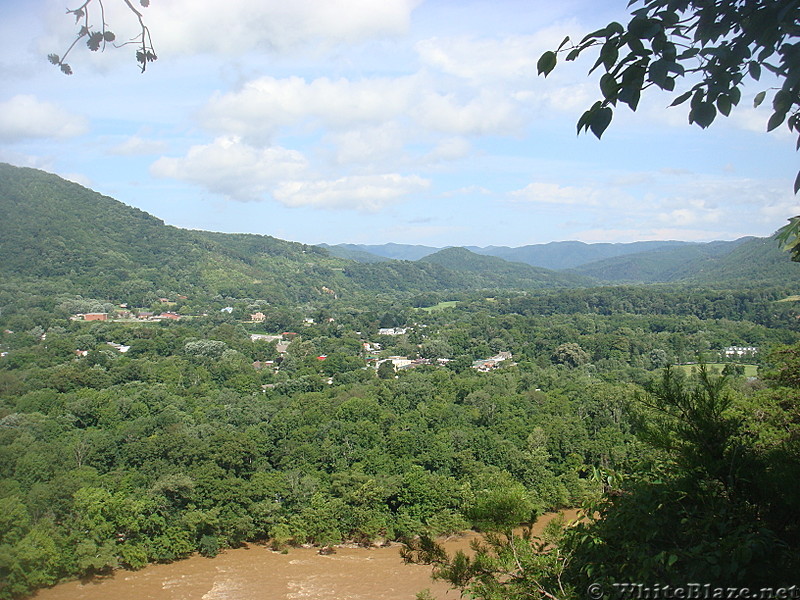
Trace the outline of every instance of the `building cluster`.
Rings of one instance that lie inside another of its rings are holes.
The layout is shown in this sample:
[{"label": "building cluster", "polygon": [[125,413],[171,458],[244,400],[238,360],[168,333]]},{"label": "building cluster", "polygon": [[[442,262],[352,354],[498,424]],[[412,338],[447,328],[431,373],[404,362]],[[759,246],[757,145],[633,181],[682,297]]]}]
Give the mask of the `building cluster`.
[{"label": "building cluster", "polygon": [[752,356],[758,352],[758,348],[753,346],[729,346],[724,349],[723,352],[726,357],[735,357]]},{"label": "building cluster", "polygon": [[125,321],[134,320],[143,321],[180,320],[182,316],[177,313],[170,311],[158,313],[150,311],[140,311],[134,312],[124,309],[115,311],[112,315],[106,312],[86,313],[78,313],[71,316],[71,320],[80,321]]},{"label": "building cluster", "polygon": [[509,364],[516,364],[510,362],[512,359],[512,352],[499,352],[498,354],[489,358],[477,360],[473,362],[472,367],[480,372],[486,372],[494,370],[500,367],[505,361],[509,361]]}]

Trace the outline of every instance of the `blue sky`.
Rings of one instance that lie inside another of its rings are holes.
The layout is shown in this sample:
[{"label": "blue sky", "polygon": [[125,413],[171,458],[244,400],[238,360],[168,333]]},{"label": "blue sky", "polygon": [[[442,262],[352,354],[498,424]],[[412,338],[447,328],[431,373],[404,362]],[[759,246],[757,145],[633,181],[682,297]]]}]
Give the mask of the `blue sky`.
[{"label": "blue sky", "polygon": [[[63,0],[0,0],[3,18],[0,28],[0,161],[51,171],[184,228],[266,234],[303,243],[403,243],[433,245],[523,245],[553,241],[618,242],[659,239],[699,241],[769,235],[800,211],[791,189],[797,167],[793,136],[783,130],[765,134],[768,108],[752,109],[752,98],[768,81],[748,87],[733,114],[704,131],[687,123],[685,107],[669,108],[670,96],[646,94],[636,114],[621,108],[601,141],[575,132],[576,119],[598,98],[597,77],[586,77],[591,59],[560,65],[548,79],[536,76],[536,59],[570,34],[574,40],[612,20],[625,20],[625,0],[494,1],[388,0],[155,0],[143,11],[160,59],[140,75],[131,48],[109,48],[98,54],[78,46],[68,59],[76,74],[67,78],[45,60],[48,52],[63,53],[76,29]],[[120,40],[136,34],[136,25],[120,0],[105,0],[106,20]]]}]

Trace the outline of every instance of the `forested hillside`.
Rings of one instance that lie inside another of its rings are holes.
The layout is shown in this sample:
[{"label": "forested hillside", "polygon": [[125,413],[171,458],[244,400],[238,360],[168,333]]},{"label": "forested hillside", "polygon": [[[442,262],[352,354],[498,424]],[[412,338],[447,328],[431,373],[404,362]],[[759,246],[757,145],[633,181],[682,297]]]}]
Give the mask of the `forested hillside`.
[{"label": "forested hillside", "polygon": [[261,295],[276,294],[284,300],[308,298],[319,294],[318,288],[329,281],[308,267],[308,263],[321,268],[340,262],[328,260],[325,252],[314,247],[260,236],[256,245],[241,245],[236,236],[226,238],[226,244],[220,243],[221,238],[168,226],[157,218],[45,172],[0,164],[0,251],[5,259],[0,264],[0,271],[7,280],[33,281],[44,280],[66,291],[140,304],[151,299],[155,290],[193,296],[214,294],[231,290],[253,290],[254,282],[264,277],[263,261],[268,256],[274,266],[268,270],[282,278],[260,286]]},{"label": "forested hillside", "polygon": [[[466,262],[463,255],[458,261],[448,253],[459,251],[453,248],[439,249],[431,247],[394,244],[376,245],[325,245],[334,255],[363,263],[383,262],[398,257],[409,257],[415,260],[433,262],[457,269],[479,271],[478,263],[488,272],[490,264],[497,273],[508,274],[514,270],[523,274],[523,279],[532,273],[519,270],[519,263],[557,271],[565,275],[578,275],[581,285],[589,285],[591,281],[615,283],[699,283],[706,284],[755,281],[767,283],[781,278],[796,281],[800,270],[793,265],[787,253],[781,251],[775,239],[747,237],[732,241],[718,241],[703,243],[660,241],[613,244],[603,243],[588,244],[574,241],[531,245],[513,248],[504,246],[466,247],[471,253],[502,259],[505,263],[488,261],[480,264],[473,258]],[[511,267],[508,263],[517,263],[517,267]]]},{"label": "forested hillside", "polygon": [[268,236],[190,231],[168,226],[156,218],[56,176],[35,170],[0,164],[0,252],[7,258],[0,265],[0,271],[7,277],[22,281],[47,280],[49,284],[69,292],[139,303],[151,300],[155,289],[163,291],[162,295],[212,296],[216,294],[273,299],[280,302],[304,301],[325,296],[330,289],[337,295],[373,293],[389,290],[413,293],[500,287],[516,289],[575,285],[579,277],[542,272],[533,278],[527,272],[516,278],[513,272],[499,278],[490,270],[465,274],[438,264],[403,261],[390,264],[367,265],[334,257],[320,247],[284,241]]},{"label": "forested hillside", "polygon": [[467,248],[476,253],[494,256],[507,260],[555,270],[564,270],[614,257],[622,256],[675,248],[692,244],[688,242],[670,241],[654,241],[623,243],[595,243],[589,244],[577,241],[559,241],[543,244],[535,244],[512,248],[503,246],[471,247]]},{"label": "forested hillside", "polygon": [[422,258],[417,262],[437,264],[454,271],[480,274],[488,279],[491,287],[506,288],[510,286],[524,288],[576,286],[581,285],[591,285],[595,282],[588,278],[558,273],[551,270],[535,267],[518,262],[510,262],[496,257],[479,255],[464,248],[448,248]]},{"label": "forested hillside", "polygon": [[590,263],[569,271],[605,281],[624,283],[658,283],[677,282],[712,285],[719,284],[769,282],[781,280],[795,284],[800,283],[800,265],[791,261],[790,256],[780,248],[775,238],[757,238],[749,237],[730,242],[720,242],[663,249]]}]

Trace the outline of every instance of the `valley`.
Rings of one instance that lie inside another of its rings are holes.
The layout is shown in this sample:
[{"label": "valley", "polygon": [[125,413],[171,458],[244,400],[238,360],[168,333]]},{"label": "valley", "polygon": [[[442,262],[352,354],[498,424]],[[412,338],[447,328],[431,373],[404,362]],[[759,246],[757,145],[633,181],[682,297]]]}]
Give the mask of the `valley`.
[{"label": "valley", "polygon": [[[465,591],[479,585],[534,585],[620,576],[619,548],[633,548],[644,563],[628,566],[661,578],[676,570],[710,577],[733,548],[751,547],[751,555],[714,576],[780,579],[796,564],[797,492],[783,485],[799,473],[797,423],[800,268],[767,237],[730,242],[589,248],[568,244],[556,270],[461,248],[434,249],[412,260],[411,248],[390,247],[401,259],[347,258],[325,248],[265,236],[183,230],[46,172],[0,164],[0,420],[0,598],[20,598],[68,579],[108,580],[96,589],[142,581],[154,597],[221,597],[238,589],[210,577],[251,570],[291,570],[292,559],[322,563],[317,592],[339,585],[324,565],[384,555],[384,549],[343,549],[326,557],[316,551],[342,545],[407,544],[419,565],[402,565],[396,553],[398,582],[407,568],[428,577],[431,562],[447,580],[428,586],[435,598],[455,597],[446,581]],[[544,513],[583,506],[598,516],[535,547],[513,529]],[[467,530],[486,547],[477,554],[494,560],[489,580],[482,564],[415,546]],[[78,598],[89,591],[75,582],[40,593],[42,597]],[[361,577],[369,595],[388,583]],[[177,596],[158,596],[168,586]]]}]

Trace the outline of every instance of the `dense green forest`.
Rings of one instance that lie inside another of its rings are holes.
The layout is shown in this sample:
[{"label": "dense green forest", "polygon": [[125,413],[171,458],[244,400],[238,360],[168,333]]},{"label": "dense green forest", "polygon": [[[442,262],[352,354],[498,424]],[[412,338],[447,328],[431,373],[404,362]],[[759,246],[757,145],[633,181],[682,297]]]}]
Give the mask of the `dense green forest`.
[{"label": "dense green forest", "polygon": [[[774,249],[744,241],[731,251],[765,274],[748,282],[724,260],[716,281],[706,261],[706,283],[618,286],[451,248],[419,261],[358,262],[332,256],[324,249],[262,236],[183,231],[50,174],[5,166],[0,169],[0,270],[0,598],[16,598],[65,579],[175,560],[199,551],[207,557],[250,540],[268,540],[277,550],[303,543],[407,541],[411,559],[436,563],[438,574],[480,598],[580,596],[590,581],[695,582],[782,586],[796,572],[798,541],[797,478],[800,327],[796,276],[770,276],[800,266],[771,259]],[[509,531],[546,510],[587,505],[589,519],[564,533],[557,545],[540,546]],[[425,540],[472,527],[486,532],[486,544],[474,559],[438,555]],[[666,245],[667,253],[696,247]]]}]

